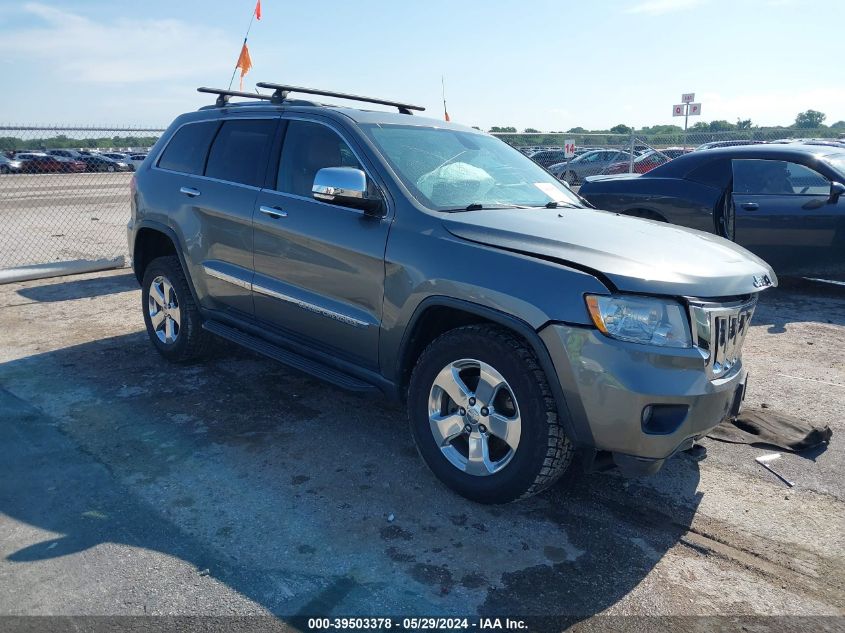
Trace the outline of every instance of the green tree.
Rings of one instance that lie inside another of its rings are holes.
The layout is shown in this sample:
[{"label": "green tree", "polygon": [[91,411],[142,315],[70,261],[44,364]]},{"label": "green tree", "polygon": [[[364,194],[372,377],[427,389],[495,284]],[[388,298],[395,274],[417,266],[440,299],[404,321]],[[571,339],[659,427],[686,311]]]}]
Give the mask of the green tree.
[{"label": "green tree", "polygon": [[834,123],[829,126],[833,129],[841,129],[845,128],[845,120],[841,120]]},{"label": "green tree", "polygon": [[738,118],[737,120],[736,127],[737,130],[748,130],[752,129],[752,123],[751,119],[747,119],[743,120]]},{"label": "green tree", "polygon": [[720,132],[731,131],[735,129],[735,125],[725,120],[716,120],[709,123],[709,130],[713,132]]},{"label": "green tree", "polygon": [[492,126],[489,131],[491,133],[517,133],[517,128],[510,126]]},{"label": "green tree", "polygon": [[629,126],[620,123],[610,128],[610,133],[621,134],[629,134],[633,131]]},{"label": "green tree", "polygon": [[583,133],[587,131],[582,127],[575,127],[568,130],[567,129],[567,133]]},{"label": "green tree", "polygon": [[538,129],[528,127],[530,128],[524,128],[524,133],[532,134],[536,134],[541,133]]},{"label": "green tree", "polygon": [[795,122],[793,127],[800,128],[813,129],[821,127],[826,117],[825,113],[810,109],[800,113],[796,117]]}]

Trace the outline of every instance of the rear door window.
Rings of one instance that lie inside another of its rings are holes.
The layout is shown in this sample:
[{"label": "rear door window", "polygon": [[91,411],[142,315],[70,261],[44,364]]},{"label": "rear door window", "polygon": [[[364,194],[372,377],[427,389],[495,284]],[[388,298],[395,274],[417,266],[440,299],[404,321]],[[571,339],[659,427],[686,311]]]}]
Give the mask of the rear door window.
[{"label": "rear door window", "polygon": [[167,145],[162,156],[159,161],[158,167],[187,174],[202,175],[208,150],[219,125],[219,121],[204,121],[206,122],[190,123],[185,125],[176,132]]},{"label": "rear door window", "polygon": [[270,147],[276,130],[278,119],[244,120],[230,120],[223,123],[211,147],[205,172],[206,176],[222,180],[253,186],[263,185]]}]

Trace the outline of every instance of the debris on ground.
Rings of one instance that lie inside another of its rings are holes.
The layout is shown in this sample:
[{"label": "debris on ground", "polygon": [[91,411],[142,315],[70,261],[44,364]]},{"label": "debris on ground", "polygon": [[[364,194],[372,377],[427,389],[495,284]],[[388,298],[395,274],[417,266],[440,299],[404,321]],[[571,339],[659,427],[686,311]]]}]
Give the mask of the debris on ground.
[{"label": "debris on ground", "polygon": [[832,431],[829,426],[816,426],[788,414],[771,410],[764,405],[767,410],[747,409],[738,416],[727,420],[711,431],[707,437],[719,441],[760,446],[773,446],[789,452],[797,453],[829,443],[832,436]]}]

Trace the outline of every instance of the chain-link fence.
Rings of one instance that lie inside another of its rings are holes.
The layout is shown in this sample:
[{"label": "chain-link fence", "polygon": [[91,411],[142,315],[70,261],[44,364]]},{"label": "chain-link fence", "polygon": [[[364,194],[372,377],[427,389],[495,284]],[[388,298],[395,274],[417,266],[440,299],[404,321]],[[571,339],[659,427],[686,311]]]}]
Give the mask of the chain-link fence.
[{"label": "chain-link fence", "polygon": [[[36,265],[49,265],[57,262],[124,261],[127,251],[125,227],[129,217],[129,183],[131,174],[163,131],[158,128],[0,126],[0,273]],[[628,134],[587,133],[514,133],[497,135],[547,168],[559,178],[577,187],[588,176],[618,173],[644,173],[704,144],[725,144],[786,142],[803,139],[818,143],[845,143],[831,128],[812,130],[763,128],[727,132],[691,131],[641,131]],[[567,143],[574,145],[574,157],[564,150]]]},{"label": "chain-link fence", "polygon": [[129,184],[132,173],[164,130],[156,128],[71,128],[65,127],[1,126],[0,131],[0,271],[35,265],[96,260],[119,260],[126,257],[126,225],[129,218]]},{"label": "chain-link fence", "polygon": [[744,144],[802,142],[845,147],[845,138],[832,129],[754,128],[753,129],[716,132],[698,130],[648,131],[635,131],[628,134],[586,133],[501,133],[494,134],[524,153],[558,177],[574,186],[580,185],[586,177],[606,174],[643,173],[693,150]]}]

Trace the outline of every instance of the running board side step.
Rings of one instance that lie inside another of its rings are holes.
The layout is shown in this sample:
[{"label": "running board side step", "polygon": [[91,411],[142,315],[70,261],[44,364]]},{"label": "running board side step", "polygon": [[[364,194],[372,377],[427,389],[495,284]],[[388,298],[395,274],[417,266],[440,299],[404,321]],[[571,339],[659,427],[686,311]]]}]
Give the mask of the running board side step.
[{"label": "running board side step", "polygon": [[296,369],[350,391],[374,393],[379,391],[377,387],[339,370],[276,345],[242,331],[219,322],[211,320],[203,322],[203,328],[209,332],[262,355],[266,356],[292,368]]}]

